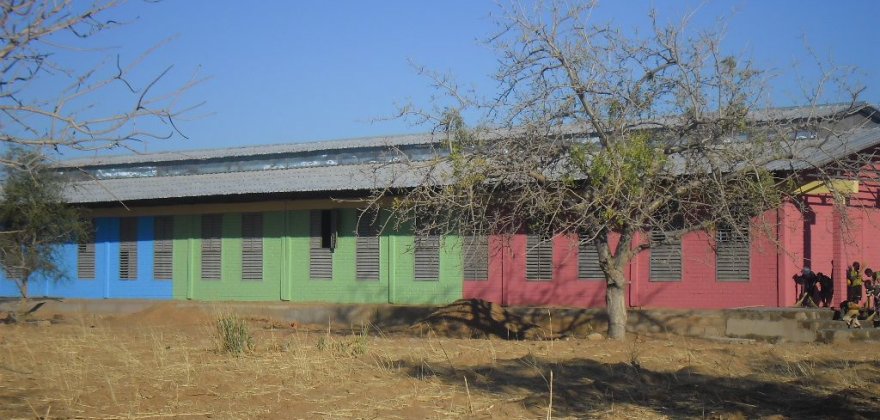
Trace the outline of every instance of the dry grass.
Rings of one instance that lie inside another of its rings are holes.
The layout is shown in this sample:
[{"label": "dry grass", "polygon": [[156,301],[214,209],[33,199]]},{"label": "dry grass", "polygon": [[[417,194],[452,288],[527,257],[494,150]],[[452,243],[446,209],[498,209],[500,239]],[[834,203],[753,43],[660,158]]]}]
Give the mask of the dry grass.
[{"label": "dry grass", "polygon": [[839,346],[812,345],[728,344],[670,336],[641,337],[622,343],[576,340],[539,342],[415,337],[381,333],[374,328],[356,327],[349,333],[321,327],[306,331],[266,320],[249,322],[256,346],[239,358],[217,351],[212,318],[174,327],[159,322],[84,318],[45,327],[0,326],[0,418],[60,417],[65,418],[349,418],[519,418],[558,417],[639,418],[685,417],[744,418],[778,415],[794,417],[868,417],[880,407],[880,368],[873,355],[874,343]]}]

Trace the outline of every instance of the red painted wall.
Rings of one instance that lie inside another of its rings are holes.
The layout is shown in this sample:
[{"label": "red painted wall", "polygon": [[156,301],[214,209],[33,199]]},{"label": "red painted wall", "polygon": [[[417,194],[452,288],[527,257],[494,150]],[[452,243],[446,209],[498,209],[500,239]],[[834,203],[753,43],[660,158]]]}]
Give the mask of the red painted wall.
[{"label": "red painted wall", "polygon": [[689,233],[682,238],[682,279],[678,281],[653,281],[649,278],[650,272],[650,250],[642,253],[637,257],[638,264],[636,280],[639,284],[638,306],[654,308],[729,308],[747,306],[776,306],[777,298],[777,256],[774,242],[776,238],[776,212],[770,212],[761,220],[757,220],[751,232],[750,277],[747,281],[716,281],[714,237],[704,232]]},{"label": "red painted wall", "polygon": [[505,252],[506,242],[501,236],[490,236],[488,240],[489,255],[488,274],[488,279],[471,279],[465,278],[463,285],[463,297],[467,299],[475,298],[497,303],[504,303],[502,295],[504,277],[503,274],[503,253]]},{"label": "red painted wall", "polygon": [[[625,272],[630,281],[628,299],[629,306],[654,308],[728,308],[751,306],[792,306],[798,298],[793,278],[806,266],[835,278],[835,306],[845,297],[845,269],[852,261],[859,260],[864,268],[880,268],[880,185],[862,185],[861,192],[850,200],[846,218],[840,217],[829,197],[810,196],[804,202],[811,211],[805,215],[793,204],[788,204],[755,220],[751,234],[750,277],[747,281],[717,281],[715,269],[714,237],[704,232],[688,233],[682,240],[682,279],[678,281],[653,281],[649,278],[650,266],[650,250],[643,252],[635,258]],[[601,279],[578,279],[576,237],[560,235],[553,239],[553,278],[548,281],[526,281],[526,235],[513,235],[509,237],[491,237],[489,279],[482,281],[464,280],[464,297],[480,298],[507,305],[597,307],[604,307],[605,282]]]},{"label": "red painted wall", "polygon": [[526,280],[526,235],[520,234],[507,237],[494,236],[490,238],[489,281],[475,281],[471,279],[464,279],[464,298],[479,298],[514,306],[551,306],[604,307],[605,286],[604,279],[578,279],[578,249],[576,237],[558,235],[553,240],[553,278],[545,281],[536,281]]},{"label": "red painted wall", "polygon": [[577,251],[578,251],[576,238],[563,235],[556,236],[553,240],[553,278],[545,281],[531,281],[526,279],[526,235],[513,235],[503,261],[505,277],[505,303],[509,305],[541,305],[589,307],[599,307],[604,306],[605,283],[599,279],[578,279]]}]

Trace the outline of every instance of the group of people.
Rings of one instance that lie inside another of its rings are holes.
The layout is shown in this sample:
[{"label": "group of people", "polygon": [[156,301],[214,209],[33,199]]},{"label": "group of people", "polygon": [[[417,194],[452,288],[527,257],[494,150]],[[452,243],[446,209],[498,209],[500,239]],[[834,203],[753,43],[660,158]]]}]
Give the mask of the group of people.
[{"label": "group of people", "polygon": [[813,272],[810,267],[805,267],[800,274],[794,277],[795,283],[800,286],[801,290],[796,306],[821,307],[819,306],[830,307],[834,292],[832,278],[821,272],[817,273]]},{"label": "group of people", "polygon": [[[860,266],[859,262],[854,262],[847,270],[847,300],[841,303],[841,316],[850,328],[861,328],[859,318],[863,313],[867,314],[867,320],[871,321],[878,315],[878,297],[880,297],[880,272],[875,272],[870,268],[865,268],[863,276],[860,270]],[[863,292],[864,288],[866,299],[864,306],[861,303]]]},{"label": "group of people", "polygon": [[[866,268],[862,271],[860,263],[855,261],[846,270],[846,299],[841,303],[840,308],[841,317],[850,328],[860,328],[859,316],[871,320],[878,314],[878,298],[880,298],[880,272],[875,272],[870,268]],[[809,267],[805,267],[800,274],[795,276],[794,280],[802,288],[796,306],[830,307],[834,292],[832,276],[828,276],[820,272],[815,274]],[[863,306],[862,304],[863,296],[867,297]]]}]

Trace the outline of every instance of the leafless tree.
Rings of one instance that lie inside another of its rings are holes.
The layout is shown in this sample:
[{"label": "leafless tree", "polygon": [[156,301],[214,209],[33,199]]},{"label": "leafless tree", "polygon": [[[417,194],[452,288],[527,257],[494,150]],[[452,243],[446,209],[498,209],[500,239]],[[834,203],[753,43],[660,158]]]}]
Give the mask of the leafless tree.
[{"label": "leafless tree", "polygon": [[[0,0],[0,25],[3,29],[0,53],[0,140],[7,145],[88,151],[121,147],[130,148],[134,143],[149,139],[168,138],[180,133],[174,120],[193,107],[181,105],[181,95],[199,81],[195,76],[169,89],[163,82],[172,70],[171,65],[146,80],[132,74],[155,48],[127,63],[120,55],[108,55],[93,67],[82,70],[88,49],[77,44],[121,24],[110,15],[124,1],[100,0],[93,3],[68,0]],[[3,161],[6,166],[14,163]]]},{"label": "leafless tree", "polygon": [[[830,110],[817,106],[814,113],[768,108],[767,77],[746,58],[722,53],[720,33],[688,31],[688,19],[664,25],[651,12],[652,30],[644,35],[590,20],[594,3],[558,1],[527,8],[517,3],[503,9],[499,32],[490,39],[500,63],[496,77],[501,91],[489,101],[463,93],[451,79],[431,73],[437,87],[446,91],[456,107],[439,107],[428,111],[406,108],[404,114],[435,125],[446,149],[433,160],[405,163],[390,187],[376,192],[372,203],[390,208],[399,223],[413,225],[417,233],[439,230],[467,235],[530,233],[548,238],[557,233],[577,234],[581,241],[595,245],[606,281],[606,299],[610,338],[623,339],[627,320],[625,267],[642,251],[695,230],[729,230],[733,236],[748,234],[765,212],[790,199],[806,178],[823,179],[845,174],[854,163],[840,162],[835,168],[811,158],[841,141],[841,120],[857,108],[858,89],[847,91],[847,104]],[[468,125],[462,115],[481,115],[481,122]]]}]

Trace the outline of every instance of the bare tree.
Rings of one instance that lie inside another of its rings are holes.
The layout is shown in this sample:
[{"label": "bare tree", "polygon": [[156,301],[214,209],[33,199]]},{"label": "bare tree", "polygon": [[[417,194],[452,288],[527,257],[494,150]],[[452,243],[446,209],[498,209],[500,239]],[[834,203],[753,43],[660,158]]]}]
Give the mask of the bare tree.
[{"label": "bare tree", "polygon": [[[744,57],[723,54],[718,33],[688,33],[686,20],[670,25],[661,24],[653,13],[651,33],[639,34],[590,20],[595,3],[551,2],[528,9],[516,4],[503,10],[500,32],[490,39],[498,54],[500,64],[496,77],[501,90],[493,100],[481,101],[461,92],[450,79],[432,74],[437,87],[446,90],[457,106],[426,111],[405,108],[404,114],[435,125],[444,138],[444,150],[433,161],[408,163],[396,182],[375,194],[373,204],[389,206],[399,223],[413,225],[417,231],[439,230],[464,234],[509,234],[527,232],[548,238],[559,233],[577,234],[581,241],[595,244],[606,281],[606,299],[610,338],[623,339],[627,317],[625,267],[642,251],[695,230],[728,230],[735,236],[748,234],[764,213],[790,199],[804,180],[838,176],[853,166],[838,166],[832,171],[809,158],[841,141],[839,121],[857,108],[857,90],[849,91],[848,104],[809,113],[767,109],[766,76]],[[468,126],[461,115],[482,115],[482,122]]]},{"label": "bare tree", "polygon": [[[125,147],[147,139],[168,138],[180,133],[174,119],[193,107],[181,106],[181,95],[199,81],[195,76],[175,87],[159,89],[171,70],[171,66],[145,80],[133,77],[134,71],[153,50],[127,63],[119,55],[108,55],[93,67],[83,70],[81,66],[88,50],[76,44],[119,25],[110,15],[124,1],[104,0],[91,3],[68,0],[1,0],[0,5],[0,24],[3,42],[0,51],[0,139],[6,145],[52,148],[58,151],[74,149],[86,151]],[[120,106],[118,98],[125,98]]]}]

